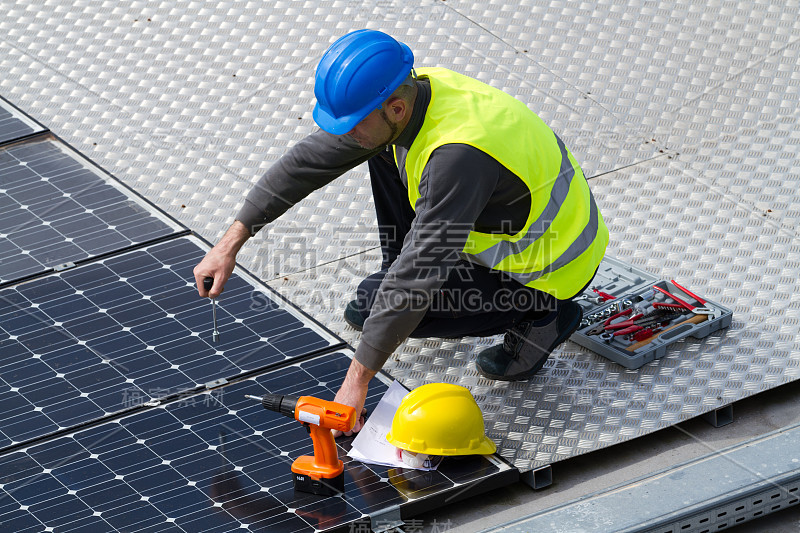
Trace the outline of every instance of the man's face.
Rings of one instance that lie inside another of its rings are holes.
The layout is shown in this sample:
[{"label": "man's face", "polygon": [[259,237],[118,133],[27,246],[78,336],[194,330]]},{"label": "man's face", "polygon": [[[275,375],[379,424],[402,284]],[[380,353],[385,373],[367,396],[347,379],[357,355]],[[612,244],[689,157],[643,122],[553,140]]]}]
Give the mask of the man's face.
[{"label": "man's face", "polygon": [[398,124],[391,122],[383,109],[379,109],[372,112],[355,126],[348,134],[360,145],[364,148],[372,149],[387,145],[393,141],[397,135],[399,128]]}]

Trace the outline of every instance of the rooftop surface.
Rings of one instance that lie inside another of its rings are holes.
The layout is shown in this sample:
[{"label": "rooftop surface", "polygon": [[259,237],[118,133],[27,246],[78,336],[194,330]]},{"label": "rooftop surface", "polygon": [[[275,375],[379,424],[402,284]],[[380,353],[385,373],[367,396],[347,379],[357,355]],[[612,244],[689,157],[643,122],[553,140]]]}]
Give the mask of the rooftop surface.
[{"label": "rooftop surface", "polygon": [[[47,0],[36,2],[0,2],[5,17],[0,22],[0,94],[193,231],[213,242],[227,229],[252,183],[292,144],[313,130],[313,70],[322,52],[341,34],[362,27],[384,30],[413,48],[417,65],[449,67],[505,90],[528,104],[559,134],[581,163],[612,235],[608,254],[664,279],[676,278],[734,311],[734,323],[725,333],[682,344],[640,374],[666,376],[675,387],[689,386],[701,399],[699,406],[686,401],[648,425],[643,419],[593,438],[591,447],[556,456],[553,487],[535,492],[522,483],[421,516],[427,530],[443,522],[456,531],[479,531],[799,421],[796,411],[800,362],[800,249],[797,230],[800,213],[796,169],[800,152],[800,8],[796,2],[564,2],[362,1],[302,2],[74,2]],[[346,326],[340,313],[360,280],[378,267],[377,234],[366,167],[359,167],[301,202],[244,247],[238,262],[350,344],[358,343],[358,333]],[[612,390],[623,390],[635,375],[570,342],[565,345],[531,385],[499,385],[480,379],[471,364],[477,351],[497,339],[466,339],[462,341],[408,340],[385,367],[408,387],[442,379],[469,386],[484,408],[490,435],[502,437],[501,450],[520,450],[499,423],[520,398],[542,402],[541,388],[600,372]],[[782,531],[796,531],[800,518],[796,508],[740,529]],[[690,417],[734,401],[734,424],[716,429]],[[524,471],[546,461],[513,451],[503,456]],[[723,399],[717,404],[704,395],[719,388]],[[682,376],[687,367],[707,373]],[[724,381],[712,372],[727,371]]]}]

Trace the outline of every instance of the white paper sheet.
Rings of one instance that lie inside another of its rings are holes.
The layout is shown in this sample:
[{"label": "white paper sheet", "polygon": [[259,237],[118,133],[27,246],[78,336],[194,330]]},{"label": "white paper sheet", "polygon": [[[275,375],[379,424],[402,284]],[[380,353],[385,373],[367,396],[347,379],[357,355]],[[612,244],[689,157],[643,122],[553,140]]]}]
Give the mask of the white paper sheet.
[{"label": "white paper sheet", "polygon": [[[352,458],[365,463],[410,469],[411,467],[398,458],[396,448],[386,440],[386,436],[390,429],[394,415],[403,398],[409,392],[399,382],[394,381],[387,390],[361,430],[353,441],[351,449],[348,455]],[[437,461],[431,468],[417,468],[421,470],[435,470],[441,461]]]}]

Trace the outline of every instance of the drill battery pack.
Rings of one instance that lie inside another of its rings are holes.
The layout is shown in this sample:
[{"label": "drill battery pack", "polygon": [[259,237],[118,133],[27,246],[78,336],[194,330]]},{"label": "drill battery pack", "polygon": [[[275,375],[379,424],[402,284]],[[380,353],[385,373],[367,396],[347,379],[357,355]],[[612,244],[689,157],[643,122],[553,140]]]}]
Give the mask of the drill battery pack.
[{"label": "drill battery pack", "polygon": [[335,496],[344,492],[344,472],[332,478],[326,478],[314,479],[310,476],[293,472],[294,490],[297,491],[323,496]]}]

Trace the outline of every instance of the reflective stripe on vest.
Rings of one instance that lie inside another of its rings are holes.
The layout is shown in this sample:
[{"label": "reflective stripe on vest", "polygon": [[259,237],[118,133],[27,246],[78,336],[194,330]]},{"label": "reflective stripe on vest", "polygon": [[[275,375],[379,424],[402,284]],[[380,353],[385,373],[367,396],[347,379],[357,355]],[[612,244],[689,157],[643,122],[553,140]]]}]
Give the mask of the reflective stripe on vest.
[{"label": "reflective stripe on vest", "polygon": [[[523,237],[517,241],[502,240],[489,248],[473,255],[481,265],[496,265],[511,255],[517,255],[533,244],[549,229],[562,204],[566,198],[575,173],[574,169],[567,150],[561,139],[556,136],[556,141],[561,152],[562,160],[560,170],[551,190],[550,199],[541,214],[531,223]],[[519,272],[515,277],[526,285],[542,276],[560,268],[576,258],[590,247],[598,231],[598,210],[595,202],[592,196],[590,207],[589,221],[580,234],[572,243],[567,250],[546,267],[540,270],[532,272]]]},{"label": "reflective stripe on vest", "polygon": [[[424,122],[406,157],[405,168],[408,179],[408,196],[413,208],[419,196],[419,183],[424,168],[433,150],[444,144],[467,144],[485,152],[519,177],[531,191],[531,211],[523,228],[517,235],[470,232],[463,254],[465,259],[509,274],[523,284],[563,298],[571,297],[590,280],[602,258],[608,241],[608,232],[580,168],[561,140],[526,106],[509,95],[475,80],[445,69],[417,69],[418,76],[430,78],[432,96]],[[549,194],[542,194],[542,187],[549,187]]]}]

